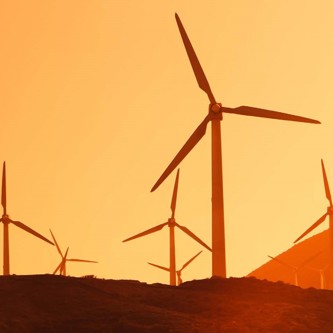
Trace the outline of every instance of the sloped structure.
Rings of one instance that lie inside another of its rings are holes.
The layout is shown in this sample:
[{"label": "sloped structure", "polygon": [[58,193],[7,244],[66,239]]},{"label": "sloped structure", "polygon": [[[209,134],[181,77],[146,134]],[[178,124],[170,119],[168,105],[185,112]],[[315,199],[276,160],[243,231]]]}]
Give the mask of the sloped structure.
[{"label": "sloped structure", "polygon": [[[298,285],[303,288],[315,287],[319,289],[323,287],[327,290],[327,285],[325,278],[325,271],[320,271],[325,269],[329,262],[329,257],[328,246],[329,238],[328,229],[303,241],[298,244],[293,246],[281,254],[274,257],[292,266],[298,267],[306,260],[320,251],[324,251],[309,262],[298,271]],[[275,261],[269,259],[269,261],[247,275],[249,277],[255,277],[259,279],[273,281],[273,282],[280,281],[290,284],[294,284],[294,271],[289,267],[282,265]],[[322,287],[322,277],[324,278],[324,282]]]}]

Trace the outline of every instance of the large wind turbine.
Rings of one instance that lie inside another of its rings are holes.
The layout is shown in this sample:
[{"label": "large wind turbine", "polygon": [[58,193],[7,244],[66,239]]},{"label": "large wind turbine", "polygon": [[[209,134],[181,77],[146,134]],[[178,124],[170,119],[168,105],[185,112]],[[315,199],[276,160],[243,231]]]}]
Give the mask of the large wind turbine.
[{"label": "large wind turbine", "polygon": [[10,223],[45,241],[53,245],[55,245],[46,238],[35,231],[21,222],[12,220],[7,213],[7,207],[6,184],[6,165],[4,161],[3,165],[2,182],[2,186],[1,203],[3,207],[3,214],[0,220],[3,224],[4,229],[3,234],[3,275],[10,275],[9,248],[9,227],[8,229]]},{"label": "large wind turbine", "polygon": [[95,261],[79,259],[67,259],[67,256],[69,248],[68,247],[66,251],[64,256],[61,250],[51,230],[50,229],[51,234],[57,249],[61,257],[61,261],[53,273],[54,274],[56,274],[59,270],[60,275],[62,275],[66,276],[66,263],[67,261],[76,262],[81,262],[94,263],[98,263]]},{"label": "large wind turbine", "polygon": [[241,106],[234,108],[225,107],[216,101],[210,87],[205,75],[185,30],[178,15],[176,13],[176,19],[181,36],[199,86],[208,96],[210,102],[208,114],[187,141],[169,165],[150,191],[154,191],[168,176],[186,156],[205,134],[207,125],[210,121],[212,126],[212,276],[226,277],[225,243],[224,226],[224,209],[223,198],[222,165],[221,140],[220,122],[222,119],[222,113],[232,113],[241,115],[252,116],[310,123],[320,123],[319,121],[294,115],[246,106]]},{"label": "large wind turbine", "polygon": [[[201,251],[198,253],[189,260],[178,270],[176,270],[177,278],[177,286],[179,286],[182,282],[181,274],[184,269],[198,256],[200,255],[202,251]],[[162,266],[147,262],[150,264],[150,265],[166,271],[169,272],[170,272],[170,268],[169,268]]]},{"label": "large wind turbine", "polygon": [[[329,216],[329,263],[333,265],[333,206],[332,199],[329,186],[325,169],[323,159],[321,159],[321,163],[325,190],[326,198],[327,198],[329,202],[329,206],[327,208],[327,212],[321,217],[310,227],[300,236],[294,241],[294,243],[298,242],[300,240],[325,221],[326,217]],[[329,274],[328,273],[329,279],[328,277],[329,288],[333,290],[333,276],[332,265],[330,265]]]},{"label": "large wind turbine", "polygon": [[178,169],[175,181],[172,199],[171,203],[171,207],[172,214],[168,221],[145,231],[129,238],[122,242],[126,242],[161,230],[163,227],[167,226],[169,227],[170,243],[170,285],[176,285],[176,269],[175,246],[175,241],[174,230],[176,226],[196,241],[206,248],[211,251],[211,248],[207,245],[187,228],[178,224],[175,220],[175,213],[177,196],[179,175],[179,169]]}]

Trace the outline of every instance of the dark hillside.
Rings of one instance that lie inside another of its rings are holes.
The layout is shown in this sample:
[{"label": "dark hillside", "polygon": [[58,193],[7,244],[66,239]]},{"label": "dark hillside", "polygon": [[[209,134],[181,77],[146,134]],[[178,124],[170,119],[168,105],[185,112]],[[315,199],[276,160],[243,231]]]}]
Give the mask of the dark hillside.
[{"label": "dark hillside", "polygon": [[0,332],[40,333],[93,332],[107,333],[116,332],[208,332],[329,332],[333,332],[333,292],[325,290],[303,289],[293,286],[248,278],[210,279],[187,282],[178,287],[156,284],[149,285],[135,281],[117,280],[107,280],[92,278],[78,278],[47,275],[36,275],[32,276],[0,276]]},{"label": "dark hillside", "polygon": [[[320,270],[326,267],[329,262],[328,243],[328,231],[326,230],[311,237],[295,245],[278,255],[271,255],[289,265],[301,268],[297,271],[298,281],[298,285],[304,288],[314,287],[320,289],[321,287]],[[267,257],[267,262],[249,274],[247,275],[261,279],[266,279],[270,281],[282,281],[289,284],[295,284],[295,270],[290,267],[287,267]],[[303,266],[302,265],[305,261],[314,256],[316,257]],[[315,255],[321,251],[323,251],[317,256]],[[326,282],[324,286],[326,289]]]}]

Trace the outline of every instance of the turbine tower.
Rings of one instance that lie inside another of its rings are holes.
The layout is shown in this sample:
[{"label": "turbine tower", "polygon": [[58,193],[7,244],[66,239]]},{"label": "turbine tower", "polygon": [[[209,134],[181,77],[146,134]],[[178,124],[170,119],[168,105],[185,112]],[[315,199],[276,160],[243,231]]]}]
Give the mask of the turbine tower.
[{"label": "turbine tower", "polygon": [[[201,251],[198,253],[185,263],[180,269],[176,271],[177,277],[177,286],[178,286],[183,282],[181,276],[182,271],[198,256],[200,255],[202,251]],[[170,272],[170,268],[169,268],[162,266],[147,262],[149,264],[160,269]]]},{"label": "turbine tower", "polygon": [[321,163],[325,190],[326,197],[329,201],[329,205],[327,208],[327,212],[321,217],[311,226],[300,236],[293,242],[296,243],[325,221],[326,217],[329,216],[329,261],[330,265],[328,271],[328,285],[329,289],[333,289],[333,261],[333,206],[332,199],[328,182],[324,164],[323,159],[321,159]]},{"label": "turbine tower", "polygon": [[0,220],[3,224],[3,275],[10,275],[9,247],[9,224],[12,224],[39,238],[45,241],[50,244],[54,245],[53,243],[43,236],[21,222],[12,220],[7,213],[7,204],[6,181],[6,165],[4,161],[3,165],[2,182],[2,187],[1,202],[3,209],[3,214]]},{"label": "turbine tower", "polygon": [[156,226],[122,241],[125,242],[156,232],[160,230],[167,225],[169,227],[170,251],[170,285],[176,285],[176,267],[175,244],[174,228],[177,227],[196,241],[206,248],[211,251],[211,248],[207,245],[187,228],[178,224],[175,219],[175,215],[177,195],[178,187],[179,173],[179,169],[178,169],[175,181],[172,199],[171,203],[171,207],[172,214],[168,221]]},{"label": "turbine tower", "polygon": [[234,108],[226,107],[216,101],[210,87],[206,77],[193,48],[184,28],[178,15],[175,14],[178,27],[186,50],[199,87],[207,94],[210,102],[208,110],[208,114],[196,129],[154,185],[151,191],[155,191],[158,187],[179,164],[200,140],[205,134],[208,123],[211,122],[212,172],[212,276],[226,277],[225,231],[224,230],[224,207],[223,192],[222,169],[221,134],[220,124],[223,112],[242,115],[293,121],[312,123],[320,123],[319,121],[294,115],[246,106],[241,106]]},{"label": "turbine tower", "polygon": [[330,263],[327,264],[323,267],[319,269],[318,268],[310,267],[309,268],[314,271],[318,272],[320,277],[320,289],[325,289],[326,281],[325,276],[325,272],[330,265]]},{"label": "turbine tower", "polygon": [[65,254],[64,256],[51,230],[50,228],[50,230],[51,234],[57,249],[61,257],[61,261],[53,273],[54,274],[56,274],[59,270],[59,274],[65,276],[66,276],[66,263],[67,261],[76,262],[83,262],[92,263],[96,263],[98,262],[94,261],[79,259],[67,259],[67,255],[69,250],[68,246]]}]

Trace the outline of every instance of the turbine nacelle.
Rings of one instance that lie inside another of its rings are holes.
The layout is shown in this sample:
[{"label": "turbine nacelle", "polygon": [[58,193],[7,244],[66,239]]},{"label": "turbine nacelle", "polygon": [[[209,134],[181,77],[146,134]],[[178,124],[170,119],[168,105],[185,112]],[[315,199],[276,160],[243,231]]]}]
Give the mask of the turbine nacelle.
[{"label": "turbine nacelle", "polygon": [[329,206],[328,208],[327,206],[327,214],[332,215],[333,215],[333,206]]},{"label": "turbine nacelle", "polygon": [[219,115],[218,119],[222,119],[222,104],[220,103],[210,103],[209,108],[209,112],[213,117],[214,115],[214,119],[216,119],[216,115]]},{"label": "turbine nacelle", "polygon": [[168,221],[168,226],[171,227],[175,227],[176,225],[176,223],[175,218],[169,218]]},{"label": "turbine nacelle", "polygon": [[3,223],[10,223],[10,218],[8,214],[3,214],[1,220]]}]

